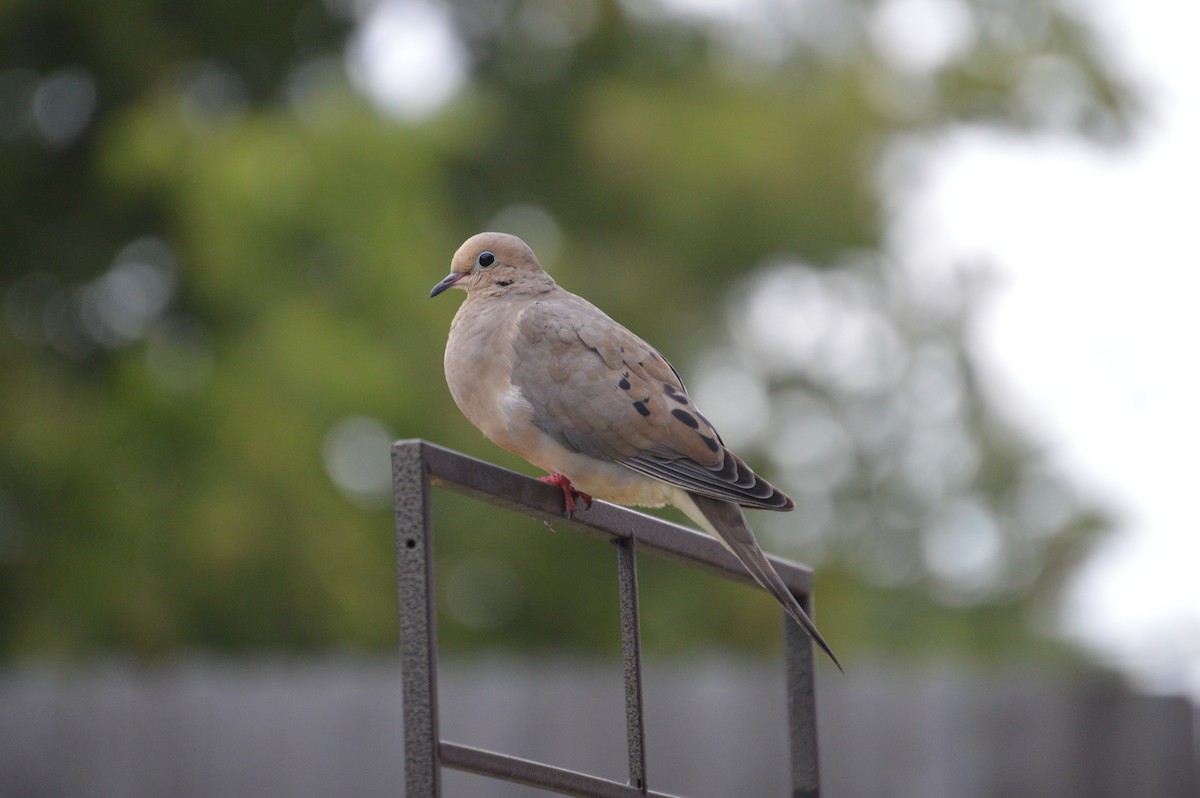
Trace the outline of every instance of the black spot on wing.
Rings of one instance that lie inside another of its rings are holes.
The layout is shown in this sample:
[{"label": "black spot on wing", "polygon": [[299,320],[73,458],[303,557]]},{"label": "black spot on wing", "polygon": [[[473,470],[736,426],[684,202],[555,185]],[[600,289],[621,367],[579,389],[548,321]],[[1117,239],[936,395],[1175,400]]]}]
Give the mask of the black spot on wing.
[{"label": "black spot on wing", "polygon": [[712,452],[718,452],[720,447],[717,440],[707,435],[700,434],[701,439]]},{"label": "black spot on wing", "polygon": [[643,417],[647,417],[652,413],[645,405],[644,401],[636,401],[632,403],[634,407]]},{"label": "black spot on wing", "polygon": [[696,414],[699,418],[708,428],[713,434],[721,445],[724,445],[724,441],[708,419],[696,409]]},{"label": "black spot on wing", "polygon": [[624,390],[628,390],[631,388],[631,384],[628,379],[628,375],[624,375],[618,383],[619,387]]},{"label": "black spot on wing", "polygon": [[681,404],[687,404],[689,400],[686,395],[679,393],[671,383],[664,383],[663,386],[666,394],[672,399]]},{"label": "black spot on wing", "polygon": [[699,423],[696,418],[686,411],[681,409],[675,409],[671,411],[674,417],[692,429],[698,429]]}]

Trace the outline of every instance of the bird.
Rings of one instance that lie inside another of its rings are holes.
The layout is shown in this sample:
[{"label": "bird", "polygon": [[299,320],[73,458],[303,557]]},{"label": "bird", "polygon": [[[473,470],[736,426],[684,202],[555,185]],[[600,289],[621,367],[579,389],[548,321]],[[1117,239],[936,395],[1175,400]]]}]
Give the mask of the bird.
[{"label": "bird", "polygon": [[450,393],[463,415],[491,441],[549,473],[542,480],[561,488],[568,517],[578,497],[590,505],[593,497],[621,505],[656,507],[671,504],[722,543],[840,669],[841,663],[760,548],[741,508],[790,511],[795,501],[761,477],[727,447],[711,423],[697,409],[676,369],[654,348],[586,300],[560,287],[540,265],[532,249],[516,235],[485,231],[468,238],[452,256],[450,272],[430,290],[431,299],[452,288],[467,292],[452,321],[444,356],[444,370]]}]

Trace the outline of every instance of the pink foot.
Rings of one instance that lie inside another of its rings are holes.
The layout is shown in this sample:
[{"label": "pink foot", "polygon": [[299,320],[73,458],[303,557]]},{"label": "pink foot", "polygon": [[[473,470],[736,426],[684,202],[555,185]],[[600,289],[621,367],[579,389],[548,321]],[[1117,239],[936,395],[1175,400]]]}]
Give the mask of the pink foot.
[{"label": "pink foot", "polygon": [[586,508],[590,508],[593,498],[589,495],[575,489],[569,479],[564,475],[555,473],[538,479],[541,481],[556,486],[562,490],[567,518],[573,517],[576,498],[582,498]]}]

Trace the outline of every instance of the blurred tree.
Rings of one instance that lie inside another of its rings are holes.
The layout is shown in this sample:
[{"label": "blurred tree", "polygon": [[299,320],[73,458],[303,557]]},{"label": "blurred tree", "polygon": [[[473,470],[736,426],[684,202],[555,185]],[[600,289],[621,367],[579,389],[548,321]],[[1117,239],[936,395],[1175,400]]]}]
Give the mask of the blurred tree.
[{"label": "blurred tree", "polygon": [[[461,238],[493,224],[527,236],[557,278],[663,348],[741,449],[802,500],[799,514],[754,518],[771,548],[820,562],[823,625],[834,645],[966,651],[994,657],[1028,640],[1026,610],[1043,608],[1101,523],[981,392],[964,338],[974,295],[966,288],[924,298],[884,256],[881,170],[904,173],[906,144],[964,122],[1120,139],[1131,103],[1082,24],[1057,4],[898,0],[879,3],[812,0],[801,13],[765,2],[724,18],[679,18],[648,2],[456,2],[445,17],[468,62],[469,85],[437,113],[390,119],[357,94],[345,76],[384,14],[448,8],[409,2],[179,5],[128,0],[106,4],[17,2],[0,9],[0,286],[5,324],[0,330],[0,651],[69,655],[113,648],[148,656],[185,647],[313,649],[332,645],[391,646],[395,634],[385,450],[389,436],[423,437],[528,471],[487,443],[459,417],[443,385],[439,361],[454,300],[424,300]],[[443,501],[438,508],[446,646],[609,648],[617,631],[578,620],[611,615],[611,551],[481,507]],[[662,651],[708,642],[766,648],[778,633],[778,616],[759,592],[706,583],[667,565],[644,564],[646,638]],[[937,59],[905,42],[932,7],[946,30]],[[695,321],[725,308],[728,330]]]}]

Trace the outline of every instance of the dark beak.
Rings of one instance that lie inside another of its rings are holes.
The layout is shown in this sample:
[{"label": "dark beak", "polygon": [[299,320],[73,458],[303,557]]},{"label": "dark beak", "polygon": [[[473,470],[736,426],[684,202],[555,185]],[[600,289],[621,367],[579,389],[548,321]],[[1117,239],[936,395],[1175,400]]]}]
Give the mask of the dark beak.
[{"label": "dark beak", "polygon": [[434,286],[430,293],[430,298],[434,297],[456,284],[459,280],[467,276],[468,272],[452,272]]}]

